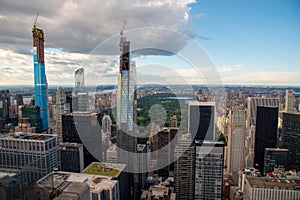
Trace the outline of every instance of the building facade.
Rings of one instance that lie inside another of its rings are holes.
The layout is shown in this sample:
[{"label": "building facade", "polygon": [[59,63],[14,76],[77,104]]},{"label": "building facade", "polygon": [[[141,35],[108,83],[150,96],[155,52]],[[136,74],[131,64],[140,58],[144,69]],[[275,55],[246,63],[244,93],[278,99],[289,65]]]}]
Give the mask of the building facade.
[{"label": "building facade", "polygon": [[283,113],[282,134],[283,146],[281,147],[288,149],[289,149],[290,153],[289,154],[289,165],[291,169],[295,169],[299,171],[300,169],[300,142],[299,144],[300,136],[300,114],[298,113]]},{"label": "building facade", "polygon": [[208,141],[196,141],[195,144],[195,190],[194,188],[195,193],[194,200],[204,200],[209,199],[222,200],[223,175],[224,153],[224,142]]},{"label": "building facade", "polygon": [[192,137],[195,140],[215,140],[215,110],[216,110],[214,102],[204,102],[190,101],[188,107],[188,132],[191,133]]},{"label": "building facade", "polygon": [[49,173],[56,168],[60,168],[61,164],[60,162],[59,145],[59,139],[56,135],[44,134],[33,134],[20,132],[16,133],[13,133],[0,138],[0,167],[11,169],[21,169],[24,177],[24,183],[28,184],[39,179]]},{"label": "building facade", "polygon": [[227,159],[227,165],[228,171],[232,176],[235,182],[237,182],[237,177],[239,170],[243,169],[244,167],[244,144],[246,132],[246,115],[244,107],[233,107],[229,113],[228,128],[228,140],[227,152],[228,150]]},{"label": "building facade", "polygon": [[255,139],[254,156],[254,161],[255,167],[257,167],[261,173],[262,174],[263,173],[264,165],[264,156],[265,148],[276,148],[277,146],[278,123],[278,114],[279,112],[278,107],[264,107],[259,106],[257,107],[256,126]]}]

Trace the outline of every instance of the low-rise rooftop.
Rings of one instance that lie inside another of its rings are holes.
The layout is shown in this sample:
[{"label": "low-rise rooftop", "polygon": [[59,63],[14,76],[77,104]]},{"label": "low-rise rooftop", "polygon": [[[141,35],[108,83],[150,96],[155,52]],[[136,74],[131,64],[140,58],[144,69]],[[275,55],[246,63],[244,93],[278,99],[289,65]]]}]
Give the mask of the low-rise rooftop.
[{"label": "low-rise rooftop", "polygon": [[277,189],[281,189],[296,190],[300,190],[300,179],[287,179],[275,178],[257,177],[246,177],[246,178],[253,189],[254,188],[260,188]]},{"label": "low-rise rooftop", "polygon": [[82,173],[88,174],[92,174],[105,176],[114,177],[118,177],[121,172],[125,169],[126,165],[126,164],[107,163],[102,162],[94,162],[90,164]]}]

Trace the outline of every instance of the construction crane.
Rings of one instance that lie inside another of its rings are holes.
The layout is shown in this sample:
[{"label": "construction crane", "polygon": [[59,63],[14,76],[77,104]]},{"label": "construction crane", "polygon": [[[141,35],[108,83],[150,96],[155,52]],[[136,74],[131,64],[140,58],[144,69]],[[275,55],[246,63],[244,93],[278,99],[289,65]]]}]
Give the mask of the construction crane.
[{"label": "construction crane", "polygon": [[125,18],[123,25],[122,30],[121,28],[120,35],[122,39],[123,37],[123,32],[125,28],[126,24],[126,20]]},{"label": "construction crane", "polygon": [[34,24],[34,27],[36,27],[38,16],[38,12],[37,12]]}]

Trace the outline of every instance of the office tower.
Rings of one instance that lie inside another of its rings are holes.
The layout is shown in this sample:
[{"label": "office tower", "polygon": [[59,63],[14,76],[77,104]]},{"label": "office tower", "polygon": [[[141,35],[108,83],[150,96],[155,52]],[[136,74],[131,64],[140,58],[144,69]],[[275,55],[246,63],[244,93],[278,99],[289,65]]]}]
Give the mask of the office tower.
[{"label": "office tower", "polygon": [[157,160],[158,166],[157,164],[158,171],[157,169],[158,176],[167,177],[169,176],[170,171],[174,171],[174,162],[173,164],[174,158],[174,152],[175,146],[177,139],[176,135],[178,131],[178,128],[173,128],[167,129],[169,128],[164,128],[164,129],[160,131],[156,134],[152,136],[151,135],[150,141],[151,149],[153,153],[154,157],[154,158],[151,159]]},{"label": "office tower", "polygon": [[236,106],[231,109],[229,113],[228,128],[228,137],[227,142],[228,140],[227,152],[228,150],[227,159],[227,165],[228,171],[232,176],[235,182],[237,182],[237,179],[239,170],[243,169],[244,167],[244,142],[246,131],[246,115],[244,107],[238,107]]},{"label": "office tower", "polygon": [[70,142],[63,143],[61,142],[59,146],[60,146],[60,151],[61,165],[61,169],[62,171],[75,172],[80,173],[84,168],[84,160],[83,145],[78,143],[68,143]]},{"label": "office tower", "polygon": [[279,107],[279,98],[272,98],[254,97],[248,97],[247,110],[247,129],[249,129],[251,125],[255,125],[257,120],[256,121],[257,112],[257,108],[258,106],[269,107]]},{"label": "office tower", "polygon": [[188,105],[188,132],[191,133],[192,137],[195,140],[215,140],[215,103],[213,102],[204,102],[190,101]]},{"label": "office tower", "polygon": [[294,112],[294,106],[295,100],[294,91],[292,90],[286,90],[285,103],[285,111],[288,112]]},{"label": "office tower", "polygon": [[119,184],[120,184],[118,180],[115,180],[111,177],[103,175],[89,174],[76,173],[61,171],[54,171],[37,181],[37,184],[40,189],[40,200],[47,200],[51,199],[60,200],[68,200],[72,199],[81,200],[120,200]]},{"label": "office tower", "polygon": [[174,165],[174,187],[176,195],[176,198],[182,200],[187,200],[194,199],[195,177],[195,150],[194,146],[191,146],[192,141],[191,136],[190,134],[184,134],[180,139],[179,137],[177,144],[175,148],[175,157],[176,159]]},{"label": "office tower", "polygon": [[299,180],[295,179],[286,179],[276,178],[256,177],[246,177],[245,180],[245,188],[243,198],[245,200],[271,199],[281,200],[285,200],[300,199],[300,189],[299,191],[300,184]]},{"label": "office tower", "polygon": [[172,115],[174,116],[170,117],[169,127],[174,128],[178,127],[177,126],[177,119],[176,115]]},{"label": "office tower", "polygon": [[53,104],[53,116],[52,129],[52,133],[55,134],[59,135],[60,139],[61,141],[62,139],[62,115],[68,113],[70,113],[70,106],[67,102],[66,104],[66,95],[64,90],[60,87],[58,87],[56,93],[56,101],[54,106]]},{"label": "office tower", "polygon": [[289,169],[288,162],[289,164],[289,151],[288,149],[274,148],[265,148],[264,159],[264,163],[263,174],[265,174],[265,175],[269,172],[270,172],[274,171],[274,167],[284,167],[285,169]]},{"label": "office tower", "polygon": [[63,142],[76,143],[83,144],[84,158],[84,167],[86,167],[91,163],[97,161],[102,161],[102,152],[101,129],[101,123],[102,117],[100,113],[82,112],[75,112],[71,113],[62,115],[62,136]]},{"label": "office tower", "polygon": [[19,118],[18,121],[18,125],[19,126],[15,127],[15,132],[23,132],[32,133],[36,133],[35,127],[32,127],[31,122],[32,121],[28,118]]},{"label": "office tower", "polygon": [[128,175],[126,171],[126,164],[107,163],[103,162],[93,162],[81,173],[86,174],[100,175],[110,177],[114,180],[117,180],[119,183],[120,200],[129,200],[131,195],[130,185],[130,181]]},{"label": "office tower", "polygon": [[258,106],[257,108],[256,125],[255,137],[254,156],[254,161],[256,168],[257,166],[259,170],[262,174],[263,173],[264,163],[264,152],[265,148],[276,148],[277,146],[277,141],[278,119],[278,107],[270,108],[272,107],[264,107]]},{"label": "office tower", "polygon": [[44,49],[44,35],[43,30],[38,28],[37,29],[36,25],[32,28],[33,40],[33,50],[34,72],[34,105],[40,107],[40,115],[42,119],[42,126],[43,130],[48,129],[48,87],[47,80],[45,72]]},{"label": "office tower", "polygon": [[19,169],[22,171],[24,178],[24,184],[26,185],[34,181],[35,181],[49,173],[55,168],[60,168],[59,141],[58,137],[56,135],[42,134],[32,134],[20,132],[18,133],[14,133],[4,136],[0,138],[0,167],[4,168],[13,169]]},{"label": "office tower", "polygon": [[246,129],[245,148],[244,154],[245,160],[245,166],[248,167],[253,167],[254,165],[254,152],[255,144],[256,124],[257,108],[258,106],[269,107],[279,107],[279,98],[273,98],[253,97],[248,97],[247,110],[246,126],[247,130]]},{"label": "office tower", "polygon": [[31,122],[31,126],[36,128],[35,129],[36,133],[40,133],[43,132],[42,120],[40,112],[40,107],[36,106],[32,106],[26,105],[21,107],[21,118],[29,118]]},{"label": "office tower", "polygon": [[300,114],[298,113],[283,113],[282,134],[283,145],[281,146],[284,148],[289,149],[290,153],[289,154],[289,164],[291,169],[295,169],[299,171],[300,169],[300,133],[299,129],[300,123]]},{"label": "office tower", "polygon": [[[117,153],[118,162],[120,163],[127,164],[128,170],[135,172],[137,169],[137,158],[131,154],[136,152],[137,142],[137,138],[135,137],[136,131],[134,126],[136,117],[136,95],[135,62],[131,62],[130,53],[130,43],[123,35],[123,31],[121,31],[120,44],[119,42],[120,52],[120,65],[118,79],[116,114],[117,136],[117,146],[118,148]],[[138,176],[138,174],[132,174],[128,183],[132,186],[133,194],[136,194],[140,191],[134,191],[141,184],[133,182],[139,178],[133,176]],[[134,199],[138,199],[140,197],[135,196]]]},{"label": "office tower", "polygon": [[195,194],[194,199],[199,200],[210,199],[221,200],[222,196],[223,169],[224,147],[224,143],[215,141],[195,141],[195,183]]},{"label": "office tower", "polygon": [[0,90],[0,130],[4,129],[5,121],[5,120],[9,118],[10,99],[10,95],[9,90]]}]

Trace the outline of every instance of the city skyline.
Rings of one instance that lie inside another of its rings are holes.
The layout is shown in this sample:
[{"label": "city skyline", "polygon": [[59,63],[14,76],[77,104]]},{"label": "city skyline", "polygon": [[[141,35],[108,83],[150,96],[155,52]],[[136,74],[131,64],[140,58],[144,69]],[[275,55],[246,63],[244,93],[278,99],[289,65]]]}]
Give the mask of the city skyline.
[{"label": "city skyline", "polygon": [[[296,25],[299,21],[297,10],[299,3],[295,1],[276,2],[266,1],[262,2],[256,1],[249,3],[235,1],[210,3],[204,0],[200,1],[189,0],[185,1],[118,2],[101,4],[102,8],[76,2],[67,1],[62,4],[53,2],[41,3],[33,0],[31,3],[1,2],[0,24],[6,29],[1,30],[0,49],[0,65],[2,73],[1,85],[33,85],[33,78],[31,38],[29,33],[35,18],[36,10],[40,14],[36,24],[45,30],[45,54],[46,72],[49,85],[73,85],[73,72],[80,67],[85,67],[87,80],[92,71],[97,79],[104,74],[113,77],[117,77],[118,68],[114,50],[107,50],[104,56],[102,51],[97,52],[97,45],[112,36],[117,38],[125,18],[127,22],[124,32],[147,27],[159,27],[185,34],[190,37],[187,43],[177,42],[167,42],[168,48],[174,50],[173,55],[166,55],[161,51],[143,52],[137,58],[137,73],[142,72],[144,76],[151,74],[146,68],[150,65],[155,65],[157,70],[161,67],[155,63],[165,66],[159,77],[153,77],[152,83],[162,78],[170,76],[168,68],[173,69],[172,73],[178,74],[185,79],[190,77],[194,69],[182,66],[186,64],[176,54],[186,48],[190,39],[201,46],[208,55],[205,55],[211,59],[221,77],[222,84],[243,85],[278,85],[295,86],[300,84],[297,56],[299,52],[299,39],[300,27]],[[168,38],[168,34],[163,35],[145,34],[143,40],[145,42],[144,46],[154,41],[161,43]],[[124,5],[128,8],[128,12],[114,12]],[[169,79],[166,83],[173,84],[175,79]],[[129,37],[133,41],[142,39]],[[15,72],[14,68],[18,68],[18,73]],[[162,13],[171,13],[166,16]],[[86,85],[92,85],[87,81]],[[103,8],[103,12],[98,11]],[[235,16],[240,16],[238,20]]]}]

